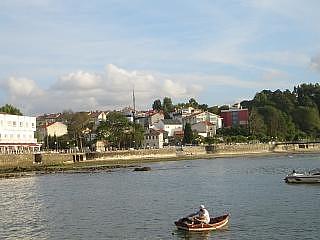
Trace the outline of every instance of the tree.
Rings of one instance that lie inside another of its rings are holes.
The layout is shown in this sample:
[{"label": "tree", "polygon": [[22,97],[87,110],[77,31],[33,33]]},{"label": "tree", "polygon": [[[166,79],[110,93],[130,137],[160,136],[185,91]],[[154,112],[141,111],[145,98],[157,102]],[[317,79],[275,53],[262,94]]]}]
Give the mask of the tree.
[{"label": "tree", "polygon": [[162,100],[159,99],[155,100],[152,106],[153,110],[157,110],[158,111],[162,110],[162,106],[161,101]]},{"label": "tree", "polygon": [[207,110],[212,113],[218,115],[219,113],[219,107],[217,106],[211,106],[213,107],[209,107]]},{"label": "tree", "polygon": [[85,112],[78,112],[76,113],[70,113],[70,115],[68,117],[67,128],[68,126],[68,133],[70,134],[70,138],[74,140],[75,145],[82,149],[83,145],[83,140],[84,132],[86,129],[89,123],[89,119],[90,119],[87,113]]},{"label": "tree", "polygon": [[183,141],[185,144],[189,144],[192,143],[193,139],[193,133],[191,128],[191,124],[190,123],[186,123],[184,129],[184,136]]},{"label": "tree", "polygon": [[166,96],[163,100],[163,109],[165,117],[165,118],[169,119],[167,118],[170,118],[169,113],[173,112],[174,110],[174,106],[173,106],[171,98],[167,97]]},{"label": "tree", "polygon": [[21,111],[17,108],[12,105],[8,104],[3,105],[5,106],[0,107],[0,112],[2,112],[14,115],[22,115]]},{"label": "tree", "polygon": [[253,108],[250,113],[249,118],[249,125],[250,133],[254,135],[265,134],[266,132],[266,126],[264,123],[263,117],[260,115],[256,108]]},{"label": "tree", "polygon": [[199,104],[194,98],[190,98],[188,104],[189,106],[194,108],[198,108]]},{"label": "tree", "polygon": [[106,140],[109,144],[109,145],[113,147],[117,147],[118,149],[132,147],[136,147],[140,146],[143,138],[144,129],[141,125],[129,122],[125,116],[118,112],[112,112],[107,115],[106,122],[102,122],[97,129],[97,135],[98,139],[102,140]]},{"label": "tree", "polygon": [[316,134],[320,129],[320,121],[318,109],[316,107],[312,107],[300,106],[293,112],[293,120],[302,131],[310,135],[316,135]]}]

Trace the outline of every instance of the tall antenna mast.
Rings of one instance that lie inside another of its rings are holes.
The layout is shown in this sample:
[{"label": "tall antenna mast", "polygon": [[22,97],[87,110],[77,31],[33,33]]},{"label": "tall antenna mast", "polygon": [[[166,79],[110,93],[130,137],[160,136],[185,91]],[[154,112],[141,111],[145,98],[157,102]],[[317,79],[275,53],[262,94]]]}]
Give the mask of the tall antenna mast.
[{"label": "tall antenna mast", "polygon": [[135,101],[135,97],[134,86],[133,88],[133,121],[135,124],[135,116],[136,110]]}]

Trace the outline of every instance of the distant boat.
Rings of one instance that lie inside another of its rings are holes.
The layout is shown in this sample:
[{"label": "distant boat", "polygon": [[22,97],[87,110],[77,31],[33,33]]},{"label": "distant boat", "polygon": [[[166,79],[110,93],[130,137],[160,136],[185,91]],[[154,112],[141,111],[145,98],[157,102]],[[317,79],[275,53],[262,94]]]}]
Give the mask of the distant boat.
[{"label": "distant boat", "polygon": [[137,167],[133,169],[135,170],[133,171],[151,171],[151,167]]},{"label": "distant boat", "polygon": [[307,173],[298,173],[294,171],[286,176],[285,179],[284,179],[286,183],[320,183],[320,169],[315,169]]},{"label": "distant boat", "polygon": [[186,218],[182,218],[175,222],[175,226],[176,225],[178,229],[189,231],[196,231],[194,232],[207,231],[216,230],[220,229],[224,227],[228,224],[229,220],[229,214],[227,214],[213,218],[210,219],[210,224],[202,223],[193,224],[195,223],[189,223],[188,219]]}]

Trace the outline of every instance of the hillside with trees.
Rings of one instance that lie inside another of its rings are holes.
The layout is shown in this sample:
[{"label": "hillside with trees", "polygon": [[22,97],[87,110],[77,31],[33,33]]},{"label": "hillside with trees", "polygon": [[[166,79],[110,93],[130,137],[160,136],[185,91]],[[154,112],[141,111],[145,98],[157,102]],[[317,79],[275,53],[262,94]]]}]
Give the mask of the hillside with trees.
[{"label": "hillside with trees", "polygon": [[256,94],[253,100],[249,101],[242,101],[241,106],[249,109],[250,113],[249,124],[249,133],[260,138],[270,138],[282,141],[293,141],[305,139],[312,140],[320,138],[320,119],[319,115],[320,103],[320,84],[303,84],[293,88],[295,89],[291,92],[288,90],[283,91],[277,90],[273,92],[269,90],[264,90]]}]

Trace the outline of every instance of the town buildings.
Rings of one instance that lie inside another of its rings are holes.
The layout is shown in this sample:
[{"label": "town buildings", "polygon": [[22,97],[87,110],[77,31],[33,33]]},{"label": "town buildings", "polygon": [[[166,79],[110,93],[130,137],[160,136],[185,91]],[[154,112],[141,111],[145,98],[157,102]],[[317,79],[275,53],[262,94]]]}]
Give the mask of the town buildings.
[{"label": "town buildings", "polygon": [[[129,107],[119,111],[123,115],[131,122],[142,125],[145,130],[144,139],[140,146],[147,148],[161,148],[167,145],[181,144],[183,138],[185,125],[190,124],[193,134],[204,138],[216,135],[216,130],[223,127],[244,126],[248,126],[248,109],[242,109],[239,104],[235,104],[227,110],[221,110],[221,116],[216,114],[191,107],[176,109],[168,115],[171,119],[166,119],[163,111],[150,110],[148,111],[137,111]],[[31,117],[10,115],[2,113],[1,132],[0,136],[2,145],[2,151],[7,151],[9,143],[14,145],[9,148],[16,151],[27,146],[31,146],[31,151],[38,148],[40,146],[34,138],[35,127],[37,126],[37,138],[48,147],[48,137],[59,137],[68,134],[68,124],[77,124],[77,113],[80,120],[84,118],[83,127],[79,132],[71,134],[70,143],[72,140],[72,146],[81,146],[84,141],[92,149],[107,150],[110,143],[101,140],[98,147],[93,145],[97,142],[97,128],[102,122],[106,121],[109,112],[101,111],[88,111],[90,112],[46,114],[38,117],[37,121]],[[23,128],[19,128],[20,124],[25,127],[31,126],[30,132],[26,133],[22,132]],[[63,139],[63,141],[68,143],[64,146],[69,146],[69,140]],[[29,139],[21,139],[29,136]],[[21,133],[17,133],[18,128]],[[17,146],[17,142],[22,145]],[[124,145],[125,148],[130,145],[129,145]]]}]

